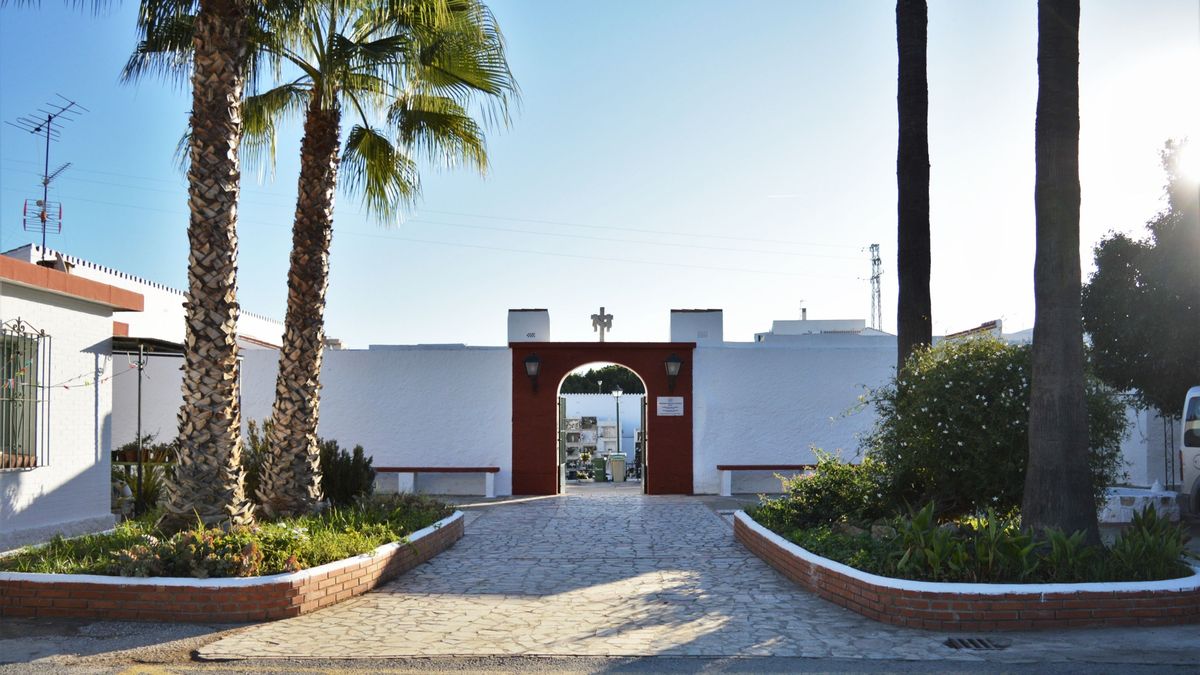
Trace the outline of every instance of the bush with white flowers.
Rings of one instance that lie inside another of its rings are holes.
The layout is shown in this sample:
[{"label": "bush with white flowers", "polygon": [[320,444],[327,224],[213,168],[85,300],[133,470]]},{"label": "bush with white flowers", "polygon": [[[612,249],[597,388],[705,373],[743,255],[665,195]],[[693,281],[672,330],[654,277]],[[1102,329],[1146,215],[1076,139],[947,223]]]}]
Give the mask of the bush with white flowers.
[{"label": "bush with white flowers", "polygon": [[[995,339],[979,338],[960,341],[945,341],[912,354],[901,376],[866,396],[878,415],[875,427],[863,440],[863,452],[884,465],[892,502],[918,508],[932,501],[940,518],[953,517],[992,508],[1001,513],[1020,507],[1028,452],[1029,388],[1032,352],[1028,345],[1011,345]],[[1089,376],[1087,390],[1091,468],[1097,498],[1120,477],[1120,443],[1127,429],[1123,403],[1115,393]]]}]

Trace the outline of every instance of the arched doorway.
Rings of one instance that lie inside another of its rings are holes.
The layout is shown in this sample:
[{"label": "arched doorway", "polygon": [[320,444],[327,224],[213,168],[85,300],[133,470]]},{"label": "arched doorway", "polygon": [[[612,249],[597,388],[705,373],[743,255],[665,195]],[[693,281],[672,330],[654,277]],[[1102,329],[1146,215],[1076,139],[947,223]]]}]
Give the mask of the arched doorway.
[{"label": "arched doorway", "polygon": [[[574,369],[558,384],[559,417],[558,421],[560,477],[560,491],[565,493],[571,487],[582,490],[612,481],[627,490],[636,488],[644,493],[644,433],[647,414],[645,381],[635,371],[617,363],[593,362]],[[610,460],[614,457],[620,458],[615,466]]]},{"label": "arched doorway", "polygon": [[[692,447],[692,372],[694,343],[543,343],[510,343],[513,357],[512,396],[513,420],[513,493],[520,495],[557,495],[559,488],[558,438],[558,384],[575,368],[593,362],[608,362],[620,364],[636,372],[645,384],[648,409],[645,433],[647,447],[646,492],[650,494],[693,494]],[[535,355],[539,365],[537,385],[527,376],[525,361]],[[673,383],[669,380],[665,365],[672,356],[683,361]],[[666,405],[661,414],[658,405],[661,399],[682,399],[678,401],[663,401]]]}]

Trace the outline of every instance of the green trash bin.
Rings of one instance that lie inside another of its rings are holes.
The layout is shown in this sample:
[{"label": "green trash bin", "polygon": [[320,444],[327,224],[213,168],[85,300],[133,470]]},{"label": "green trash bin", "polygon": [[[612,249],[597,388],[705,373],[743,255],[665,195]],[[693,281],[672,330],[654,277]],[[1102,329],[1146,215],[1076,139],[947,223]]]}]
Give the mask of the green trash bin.
[{"label": "green trash bin", "polygon": [[607,482],[606,469],[606,459],[601,457],[593,457],[592,462],[594,475],[593,478],[594,482]]}]

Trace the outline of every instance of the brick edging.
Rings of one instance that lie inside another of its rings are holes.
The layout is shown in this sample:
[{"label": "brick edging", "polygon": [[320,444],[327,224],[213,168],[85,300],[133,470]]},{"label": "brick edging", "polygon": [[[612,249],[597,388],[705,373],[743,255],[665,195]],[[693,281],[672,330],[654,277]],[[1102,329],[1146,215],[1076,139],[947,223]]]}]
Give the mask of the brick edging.
[{"label": "brick edging", "polygon": [[209,579],[107,577],[96,575],[69,575],[0,573],[0,617],[62,617],[122,620],[210,623],[227,623],[272,620],[305,614],[366,592],[419,565],[452,546],[464,535],[463,512],[456,513],[410,536],[407,541],[383,545],[372,552],[294,573],[252,578]]},{"label": "brick edging", "polygon": [[1191,577],[1163,582],[1138,582],[1034,585],[970,584],[920,582],[882,577],[857,570],[816,555],[777,536],[739,511],[734,520],[735,538],[757,556],[808,591],[828,601],[880,622],[909,627],[947,631],[1004,630],[1025,630],[1085,626],[1175,625],[1200,622],[1200,569]]}]

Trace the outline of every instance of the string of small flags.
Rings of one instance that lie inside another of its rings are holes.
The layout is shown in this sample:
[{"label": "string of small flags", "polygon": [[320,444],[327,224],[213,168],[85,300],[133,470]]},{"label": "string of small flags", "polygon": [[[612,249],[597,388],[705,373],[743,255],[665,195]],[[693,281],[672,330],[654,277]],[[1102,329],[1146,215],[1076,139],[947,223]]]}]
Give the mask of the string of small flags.
[{"label": "string of small flags", "polygon": [[[91,373],[76,376],[58,384],[50,385],[51,388],[61,388],[68,391],[71,387],[89,387],[95,384],[101,384],[106,383],[121,375],[125,374],[137,369],[137,364],[130,364],[126,370],[118,371],[96,379],[93,378]],[[80,378],[85,378],[80,382],[74,382]]]}]

